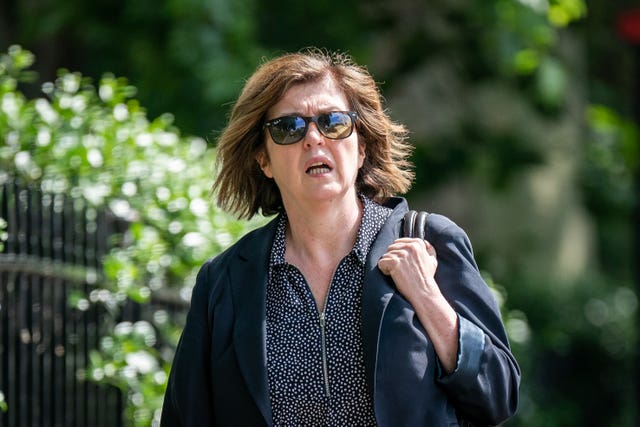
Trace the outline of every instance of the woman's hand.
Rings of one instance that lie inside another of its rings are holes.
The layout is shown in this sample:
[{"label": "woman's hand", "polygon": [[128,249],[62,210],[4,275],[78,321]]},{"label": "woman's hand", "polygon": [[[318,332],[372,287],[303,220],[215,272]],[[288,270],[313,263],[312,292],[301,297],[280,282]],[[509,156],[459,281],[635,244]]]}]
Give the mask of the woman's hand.
[{"label": "woman's hand", "polygon": [[399,238],[392,243],[378,262],[378,266],[383,274],[391,276],[398,290],[413,307],[420,321],[432,342],[442,366],[447,373],[453,372],[456,367],[459,335],[457,314],[442,294],[435,279],[435,274],[437,267],[437,255],[435,249],[428,241],[417,238]]},{"label": "woman's hand", "polygon": [[411,303],[420,294],[432,295],[441,293],[434,278],[437,267],[437,259],[435,249],[428,241],[417,238],[399,238],[392,243],[378,262],[378,266],[385,275],[391,276],[401,294]]}]

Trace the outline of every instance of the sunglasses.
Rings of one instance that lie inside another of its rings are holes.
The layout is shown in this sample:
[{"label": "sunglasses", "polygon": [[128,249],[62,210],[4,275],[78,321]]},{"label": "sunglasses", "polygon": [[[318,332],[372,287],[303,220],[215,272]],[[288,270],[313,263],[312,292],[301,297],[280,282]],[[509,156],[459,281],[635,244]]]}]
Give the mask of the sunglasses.
[{"label": "sunglasses", "polygon": [[271,137],[276,144],[283,145],[287,145],[296,143],[304,138],[308,130],[310,121],[315,123],[319,132],[324,136],[330,139],[343,139],[348,137],[352,134],[357,113],[352,111],[333,111],[309,117],[295,115],[279,117],[265,122],[263,127],[268,129]]}]

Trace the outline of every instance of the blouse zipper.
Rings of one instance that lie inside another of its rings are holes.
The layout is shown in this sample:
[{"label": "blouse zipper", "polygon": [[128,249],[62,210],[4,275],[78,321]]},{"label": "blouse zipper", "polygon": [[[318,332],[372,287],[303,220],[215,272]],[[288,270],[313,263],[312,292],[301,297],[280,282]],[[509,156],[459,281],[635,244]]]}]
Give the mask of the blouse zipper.
[{"label": "blouse zipper", "polygon": [[331,397],[329,383],[328,362],[326,346],[326,318],[325,314],[328,303],[329,295],[334,278],[336,272],[344,260],[343,258],[338,264],[331,277],[331,280],[325,298],[324,305],[322,311],[319,311],[319,321],[321,332],[321,347],[322,355],[323,371],[325,387],[325,394],[328,399]]},{"label": "blouse zipper", "polygon": [[322,358],[325,392],[327,398],[331,398],[329,383],[328,362],[326,346],[326,319],[325,315],[328,302],[329,295],[334,278],[336,272],[344,260],[344,257],[336,267],[332,275],[331,279],[327,293],[325,297],[324,305],[322,311],[318,310],[319,316],[319,321],[321,336],[321,346]]},{"label": "blouse zipper", "polygon": [[326,397],[330,398],[329,378],[328,373],[327,355],[326,346],[325,320],[325,310],[319,313],[319,317],[321,332],[321,337],[322,357],[324,380]]}]

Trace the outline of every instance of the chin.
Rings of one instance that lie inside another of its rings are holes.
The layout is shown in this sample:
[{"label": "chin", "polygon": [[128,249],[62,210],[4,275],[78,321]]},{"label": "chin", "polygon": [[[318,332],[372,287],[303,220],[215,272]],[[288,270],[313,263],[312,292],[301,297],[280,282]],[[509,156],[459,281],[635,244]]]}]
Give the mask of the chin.
[{"label": "chin", "polygon": [[347,188],[339,187],[341,188],[331,187],[320,188],[316,189],[312,192],[311,197],[317,200],[321,200],[328,201],[335,200],[347,197],[357,196],[357,193],[354,188]]}]

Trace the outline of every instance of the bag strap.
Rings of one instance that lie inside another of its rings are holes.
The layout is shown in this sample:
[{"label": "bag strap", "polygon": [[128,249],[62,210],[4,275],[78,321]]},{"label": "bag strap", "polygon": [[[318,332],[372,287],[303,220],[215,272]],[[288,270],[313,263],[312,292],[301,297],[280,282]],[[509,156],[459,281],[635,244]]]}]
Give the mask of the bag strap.
[{"label": "bag strap", "polygon": [[[426,220],[429,213],[425,211],[408,210],[403,217],[402,232],[401,237],[406,237],[426,239]],[[465,418],[461,411],[456,409],[456,414],[460,427],[473,427],[477,425],[475,424]]]},{"label": "bag strap", "polygon": [[422,211],[409,210],[405,214],[403,220],[402,233],[402,237],[406,237],[426,239],[426,223],[428,212]]}]

